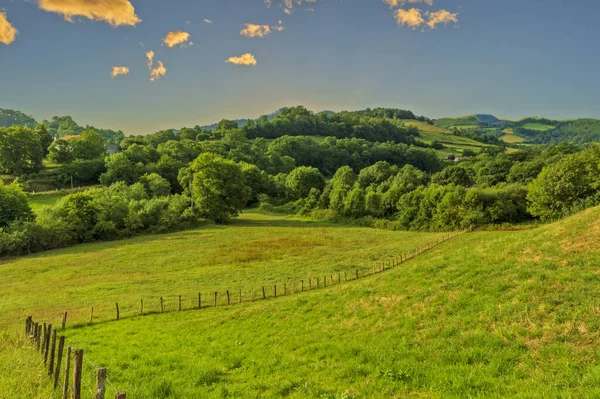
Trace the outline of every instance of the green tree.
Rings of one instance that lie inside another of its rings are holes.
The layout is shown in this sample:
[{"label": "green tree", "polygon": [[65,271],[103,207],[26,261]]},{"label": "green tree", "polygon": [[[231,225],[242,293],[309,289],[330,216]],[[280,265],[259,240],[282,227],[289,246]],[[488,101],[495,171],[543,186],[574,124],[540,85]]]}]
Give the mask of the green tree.
[{"label": "green tree", "polygon": [[0,171],[6,173],[20,175],[41,170],[43,166],[42,162],[44,154],[39,137],[35,132],[28,128],[23,126],[14,126],[9,128],[0,128]]},{"label": "green tree", "polygon": [[45,157],[48,153],[49,146],[53,143],[53,139],[52,135],[51,135],[43,124],[40,124],[35,127],[35,130],[34,130],[38,137],[44,154]]},{"label": "green tree", "polygon": [[140,176],[144,174],[144,166],[141,164],[134,164],[124,153],[118,153],[106,158],[106,172],[100,176],[100,181],[102,185],[109,185],[121,181],[129,185],[133,184],[139,180]]},{"label": "green tree", "polygon": [[1,179],[0,182],[0,228],[6,227],[16,220],[25,220],[33,218],[33,213],[29,205],[27,197],[20,187],[16,184],[4,185]]},{"label": "green tree", "polygon": [[153,197],[157,197],[166,196],[171,194],[171,186],[168,180],[163,177],[157,173],[144,174],[146,175],[141,176],[140,181],[144,186],[149,195]]},{"label": "green tree", "polygon": [[537,178],[530,184],[527,198],[530,204],[528,210],[532,215],[547,220],[563,217],[600,202],[600,145],[594,143],[586,151],[565,157],[560,161],[543,169]]},{"label": "green tree", "polygon": [[236,120],[230,120],[224,119],[217,123],[217,125],[215,131],[218,132],[224,132],[230,130],[236,129],[238,128],[238,124]]},{"label": "green tree", "polygon": [[[238,164],[215,154],[206,153],[200,155],[196,160],[192,162],[189,168],[194,205],[200,216],[222,224],[230,218],[237,216],[246,205],[252,190],[247,186],[242,169]],[[180,180],[182,186],[186,187],[185,177]]]},{"label": "green tree", "polygon": [[303,198],[307,196],[312,188],[316,188],[321,192],[325,186],[325,179],[319,171],[319,170],[313,167],[298,167],[289,174],[286,179],[286,187],[289,197],[295,199]]}]

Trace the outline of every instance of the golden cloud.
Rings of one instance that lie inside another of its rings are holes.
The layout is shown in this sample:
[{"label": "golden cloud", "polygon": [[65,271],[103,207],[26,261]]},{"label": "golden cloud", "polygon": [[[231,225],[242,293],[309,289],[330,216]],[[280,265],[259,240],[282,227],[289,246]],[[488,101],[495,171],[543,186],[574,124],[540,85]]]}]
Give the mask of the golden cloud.
[{"label": "golden cloud", "polygon": [[251,38],[262,38],[270,34],[271,34],[271,28],[267,25],[262,25],[252,24],[246,23],[240,33],[243,36]]},{"label": "golden cloud", "polygon": [[166,37],[165,37],[162,42],[170,48],[172,48],[178,45],[182,47],[193,45],[193,42],[189,41],[191,35],[187,32],[181,31],[173,31],[168,33]]},{"label": "golden cloud", "polygon": [[395,18],[398,24],[399,24],[411,27],[415,29],[425,24],[425,20],[420,9],[414,8],[409,9],[411,10],[407,10],[401,9],[397,10],[395,14]]},{"label": "golden cloud", "polygon": [[433,0],[383,0],[383,2],[387,4],[392,8],[396,8],[400,6],[407,4],[405,3],[414,4],[426,4],[430,6],[433,6]]},{"label": "golden cloud", "polygon": [[155,52],[151,51],[146,52],[147,64],[150,74],[150,80],[153,82],[157,80],[166,75],[167,70],[162,61],[156,60],[157,65],[158,66],[154,67],[154,62]]},{"label": "golden cloud", "polygon": [[111,77],[116,77],[120,75],[125,75],[129,74],[130,70],[128,67],[122,66],[113,66],[112,69]]},{"label": "golden cloud", "polygon": [[0,43],[4,44],[9,45],[14,42],[19,32],[8,20],[5,12],[0,11]]},{"label": "golden cloud", "polygon": [[74,17],[81,16],[96,21],[104,21],[115,27],[123,25],[134,26],[142,20],[135,14],[135,9],[129,0],[39,0],[39,7],[44,11],[56,13],[62,15],[65,20],[72,22]]},{"label": "golden cloud", "polygon": [[282,24],[284,22],[281,20],[279,20],[277,25],[271,27],[272,29],[277,31],[280,32],[281,32],[286,29],[285,28]]},{"label": "golden cloud", "polygon": [[258,64],[254,56],[250,53],[246,53],[238,57],[231,57],[224,62],[229,63],[236,65],[254,66]]},{"label": "golden cloud", "polygon": [[442,24],[446,24],[451,22],[458,23],[458,13],[451,13],[446,10],[439,10],[439,11],[428,13],[428,20],[427,24],[431,29],[435,29],[437,25]]},{"label": "golden cloud", "polygon": [[157,67],[150,70],[150,76],[151,76],[150,80],[154,82],[156,80],[160,79],[161,77],[166,75],[167,70],[164,66],[163,62],[161,61],[157,61]]}]

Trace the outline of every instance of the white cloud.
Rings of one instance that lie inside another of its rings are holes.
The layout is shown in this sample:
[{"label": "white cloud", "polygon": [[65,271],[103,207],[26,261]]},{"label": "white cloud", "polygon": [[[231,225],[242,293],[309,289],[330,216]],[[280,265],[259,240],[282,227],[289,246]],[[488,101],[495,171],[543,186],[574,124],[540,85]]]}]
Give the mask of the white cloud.
[{"label": "white cloud", "polygon": [[394,16],[398,24],[401,25],[410,27],[414,29],[430,27],[433,31],[439,24],[458,23],[458,13],[452,13],[446,10],[441,9],[441,10],[430,12],[423,12],[422,10],[415,8],[408,9],[410,10],[399,9],[394,12]]},{"label": "white cloud", "polygon": [[116,77],[120,75],[125,75],[129,74],[130,70],[128,67],[122,66],[113,66],[112,69],[111,77]]},{"label": "white cloud", "polygon": [[387,4],[392,8],[396,8],[405,5],[406,3],[413,4],[426,4],[430,6],[433,6],[433,0],[383,0],[383,2]]},{"label": "white cloud", "polygon": [[258,64],[254,56],[250,53],[246,53],[238,57],[231,57],[224,62],[229,63],[236,65],[254,66]]},{"label": "white cloud", "polygon": [[56,13],[62,15],[65,20],[72,22],[74,17],[81,16],[96,21],[104,21],[115,27],[123,25],[134,26],[142,20],[135,14],[135,9],[129,0],[39,0],[39,7],[44,11]]},{"label": "white cloud", "polygon": [[211,24],[213,23],[212,20],[206,18],[202,20],[204,21],[202,22],[208,23],[206,24]]},{"label": "white cloud", "polygon": [[4,44],[9,45],[14,42],[19,32],[8,20],[5,12],[0,11],[0,43]]},{"label": "white cloud", "polygon": [[170,48],[172,48],[178,45],[184,47],[193,45],[193,42],[189,41],[190,39],[190,33],[178,30],[179,31],[175,31],[169,32],[163,40],[163,43]]},{"label": "white cloud", "polygon": [[280,20],[278,21],[278,25],[273,26],[270,28],[279,32],[281,32],[286,29],[285,28],[282,24],[283,22],[284,21]]},{"label": "white cloud", "polygon": [[271,28],[267,25],[261,25],[246,23],[240,33],[243,36],[251,38],[262,38],[270,34],[271,34]]}]

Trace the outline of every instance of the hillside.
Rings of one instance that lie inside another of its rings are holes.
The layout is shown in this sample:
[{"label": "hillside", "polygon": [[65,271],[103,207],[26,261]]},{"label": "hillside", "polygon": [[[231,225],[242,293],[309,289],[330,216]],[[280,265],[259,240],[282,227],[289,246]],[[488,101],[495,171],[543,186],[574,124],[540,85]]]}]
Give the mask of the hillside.
[{"label": "hillside", "polygon": [[[257,397],[346,397],[363,398],[398,397],[593,397],[600,394],[598,384],[600,361],[596,350],[600,324],[595,296],[599,279],[596,266],[600,261],[600,208],[594,208],[558,223],[524,231],[473,232],[454,239],[390,271],[327,289],[271,300],[219,308],[151,315],[67,330],[67,339],[85,348],[88,357],[109,368],[111,381],[134,398]],[[74,273],[80,263],[88,265],[88,277],[73,277],[65,283],[80,286],[48,291],[47,303],[54,297],[64,300],[92,288],[108,302],[136,296],[143,290],[158,292],[186,293],[177,284],[193,284],[195,278],[178,279],[168,271],[160,281],[150,277],[160,269],[145,266],[150,259],[137,259],[123,280],[93,279],[104,274],[103,265],[110,261],[123,268],[124,262],[109,248],[86,246],[77,251],[63,251],[38,257],[3,263],[2,267],[26,272],[8,275],[8,287],[19,299],[21,312],[10,317],[20,319],[32,310],[26,282],[34,276],[39,286],[53,287],[54,261],[64,272]],[[263,234],[271,240],[275,229],[283,229],[281,218],[266,216],[248,226],[255,232],[239,255],[246,253]],[[278,259],[283,253],[293,257],[297,247],[284,246],[276,252],[259,252],[273,274],[282,269]],[[191,236],[173,235],[164,237],[171,247],[202,238],[199,230]],[[359,241],[342,245],[339,249],[370,247],[368,236]],[[223,279],[200,272],[197,282],[202,284]],[[391,255],[405,249],[392,247],[372,254]],[[63,306],[47,313],[48,321],[58,317]],[[98,296],[77,302],[82,308],[98,300]],[[90,255],[100,260],[90,265],[84,260]],[[328,268],[337,268],[337,259],[328,260]],[[184,266],[173,259],[164,261],[176,267]],[[294,228],[302,230],[303,221],[293,221]],[[8,369],[11,375],[20,375],[19,369]],[[208,245],[214,232],[205,232]],[[227,228],[233,233],[244,225]],[[137,250],[132,241],[127,250]],[[337,227],[327,233],[336,236]],[[137,305],[126,312],[136,313]],[[161,258],[154,252],[153,261]]]},{"label": "hillside", "polygon": [[[283,107],[269,114],[263,115],[266,116],[268,121],[272,121],[274,119],[282,113],[282,111],[286,109],[286,107]],[[214,124],[200,126],[200,130],[201,129],[213,131],[217,128],[218,122],[212,123]],[[255,121],[261,118],[255,119],[236,119],[238,127],[245,126],[247,122],[251,120]],[[324,112],[328,115],[332,115],[336,112],[327,110],[322,112]]]},{"label": "hillside", "polygon": [[445,157],[451,154],[458,155],[462,154],[463,151],[469,149],[478,152],[487,145],[468,138],[453,135],[450,130],[416,120],[403,120],[403,123],[408,126],[416,127],[419,131],[422,141],[430,145],[436,142],[444,146],[445,148],[437,151],[441,156]]}]

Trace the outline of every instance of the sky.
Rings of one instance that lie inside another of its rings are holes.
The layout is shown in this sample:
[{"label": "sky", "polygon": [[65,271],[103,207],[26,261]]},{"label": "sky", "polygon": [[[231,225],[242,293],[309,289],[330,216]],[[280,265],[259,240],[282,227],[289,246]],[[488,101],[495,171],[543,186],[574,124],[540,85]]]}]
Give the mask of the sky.
[{"label": "sky", "polygon": [[122,130],[127,134],[143,134],[169,128],[209,124],[224,118],[254,118],[285,106],[303,105],[314,111],[363,109],[381,106],[406,109],[433,118],[489,113],[505,120],[537,115],[553,118],[600,117],[600,54],[598,50],[600,2],[596,0],[11,0],[9,0],[0,0],[0,107],[20,110],[40,121],[56,115],[70,115],[80,124]]}]

